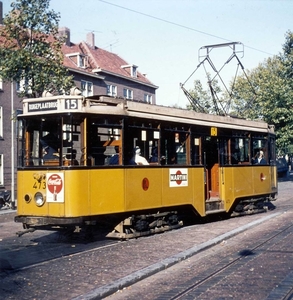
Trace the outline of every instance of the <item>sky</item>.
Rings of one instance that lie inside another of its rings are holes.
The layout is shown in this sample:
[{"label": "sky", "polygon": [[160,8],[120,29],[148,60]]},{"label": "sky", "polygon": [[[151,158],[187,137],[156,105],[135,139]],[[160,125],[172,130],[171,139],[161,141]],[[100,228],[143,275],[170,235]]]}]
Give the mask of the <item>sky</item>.
[{"label": "sky", "polygon": [[[255,68],[266,59],[282,52],[282,46],[285,42],[285,35],[288,30],[293,31],[293,0],[157,0],[50,0],[50,8],[61,14],[60,27],[69,27],[71,34],[71,42],[76,43],[86,40],[86,35],[89,31],[94,33],[96,46],[117,54],[131,64],[137,65],[139,71],[147,76],[152,83],[159,87],[156,92],[157,104],[171,106],[185,107],[189,102],[180,87],[180,83],[184,83],[184,87],[188,90],[192,88],[195,80],[200,80],[205,87],[206,82],[205,69],[214,77],[216,73],[205,63],[199,64],[207,55],[206,48],[200,50],[201,47],[226,43],[237,42],[235,51],[246,71]],[[233,53],[233,49],[229,47],[212,47],[210,49],[209,58],[219,72],[226,86],[237,74],[242,75],[242,71],[237,70],[237,61],[234,57],[229,64],[224,64]],[[4,15],[10,10],[11,0],[2,0]]]}]

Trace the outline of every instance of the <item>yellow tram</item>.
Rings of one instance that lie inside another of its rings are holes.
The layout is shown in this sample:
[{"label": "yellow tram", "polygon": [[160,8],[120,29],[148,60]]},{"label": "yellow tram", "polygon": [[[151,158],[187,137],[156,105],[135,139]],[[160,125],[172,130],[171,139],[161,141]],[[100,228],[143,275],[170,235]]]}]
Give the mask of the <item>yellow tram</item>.
[{"label": "yellow tram", "polygon": [[[23,104],[23,114],[18,116],[19,129],[18,136],[17,211],[16,222],[22,222],[26,230],[41,228],[44,229],[84,227],[97,224],[110,217],[115,217],[119,224],[109,236],[122,238],[142,235],[155,231],[173,228],[180,225],[179,215],[184,211],[193,212],[195,217],[204,217],[210,214],[242,214],[265,209],[266,201],[275,200],[277,192],[277,177],[275,161],[275,136],[273,127],[265,123],[221,116],[198,113],[191,111],[131,101],[104,96],[94,96],[90,97],[62,95],[44,98],[24,99]],[[264,155],[261,163],[255,156],[260,153]]]}]

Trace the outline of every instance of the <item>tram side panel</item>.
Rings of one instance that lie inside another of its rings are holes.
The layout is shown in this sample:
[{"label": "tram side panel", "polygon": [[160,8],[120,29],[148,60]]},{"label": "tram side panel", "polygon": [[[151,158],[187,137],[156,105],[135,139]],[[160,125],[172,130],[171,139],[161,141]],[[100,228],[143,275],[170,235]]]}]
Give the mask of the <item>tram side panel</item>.
[{"label": "tram side panel", "polygon": [[204,173],[203,168],[197,168],[172,167],[168,168],[162,169],[163,180],[162,184],[163,198],[163,206],[179,206],[188,204],[192,205],[195,209],[201,216],[205,216],[205,202],[204,200],[205,194]]},{"label": "tram side panel", "polygon": [[125,169],[112,169],[100,169],[90,170],[90,178],[88,184],[88,199],[90,199],[89,206],[89,215],[108,214],[122,212],[125,210]]},{"label": "tram side panel", "polygon": [[202,168],[135,168],[131,169],[127,169],[125,179],[126,194],[125,199],[125,210],[128,211],[142,210],[159,208],[176,207],[186,205],[192,205],[200,215],[204,215],[205,206],[204,201],[204,173]]},{"label": "tram side panel", "polygon": [[[65,217],[69,218],[74,217],[116,213],[129,211],[144,210],[165,207],[174,207],[188,204],[193,205],[200,215],[204,215],[204,178],[202,169],[186,168],[151,168],[146,168],[117,169],[71,170],[50,170],[18,171],[18,215],[28,216],[51,217]],[[46,201],[43,205],[37,206],[33,196],[38,192],[43,194]],[[25,196],[29,197],[28,201],[24,201]]]},{"label": "tram side panel", "polygon": [[245,167],[237,167],[221,168],[220,174],[220,193],[222,200],[224,200],[226,212],[230,210],[236,199],[240,198],[251,197],[257,198],[257,196],[268,195],[273,192],[271,178],[270,169],[268,166],[258,167],[254,167],[249,166]]},{"label": "tram side panel", "polygon": [[130,168],[125,170],[125,188],[126,192],[125,197],[125,211],[132,211],[144,209],[150,209],[162,207],[162,168],[137,167],[139,168]]}]

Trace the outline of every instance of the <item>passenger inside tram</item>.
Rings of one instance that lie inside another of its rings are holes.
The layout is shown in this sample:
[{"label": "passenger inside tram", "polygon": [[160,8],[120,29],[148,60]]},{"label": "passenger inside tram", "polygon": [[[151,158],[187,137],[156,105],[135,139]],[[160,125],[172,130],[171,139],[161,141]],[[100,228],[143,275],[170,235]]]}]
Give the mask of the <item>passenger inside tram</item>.
[{"label": "passenger inside tram", "polygon": [[141,155],[141,150],[137,145],[134,149],[134,154],[131,160],[130,159],[130,164],[135,165],[149,165],[148,161]]}]

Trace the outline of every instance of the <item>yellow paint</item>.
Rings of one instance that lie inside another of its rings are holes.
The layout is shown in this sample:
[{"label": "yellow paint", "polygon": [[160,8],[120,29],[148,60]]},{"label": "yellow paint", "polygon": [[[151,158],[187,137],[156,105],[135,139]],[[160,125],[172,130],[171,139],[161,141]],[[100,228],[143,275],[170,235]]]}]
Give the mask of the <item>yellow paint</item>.
[{"label": "yellow paint", "polygon": [[[179,206],[188,204],[194,207],[201,216],[205,216],[205,195],[204,168],[188,168],[188,186],[182,186],[170,187],[169,168],[163,168],[141,167],[143,168],[115,169],[97,169],[50,171],[49,173],[64,172],[64,203],[46,203],[41,207],[36,206],[33,197],[36,192],[42,192],[46,198],[45,180],[47,170],[39,171],[18,171],[17,185],[18,189],[18,198],[17,209],[18,215],[62,217],[97,216],[97,215],[149,209],[159,209],[160,207]],[[233,167],[219,168],[219,189],[220,197],[224,202],[226,212],[230,209],[237,198],[267,194],[276,192],[276,169],[268,166],[251,168],[246,167]],[[30,195],[32,199],[28,204],[24,200],[24,195]]]},{"label": "yellow paint", "polygon": [[275,192],[275,191],[272,187],[274,186],[274,182],[272,182],[271,167],[265,166],[257,167],[253,168],[246,166],[248,167],[240,167],[220,168],[220,197],[225,203],[225,208],[228,212],[236,199],[250,196],[258,196]]}]

